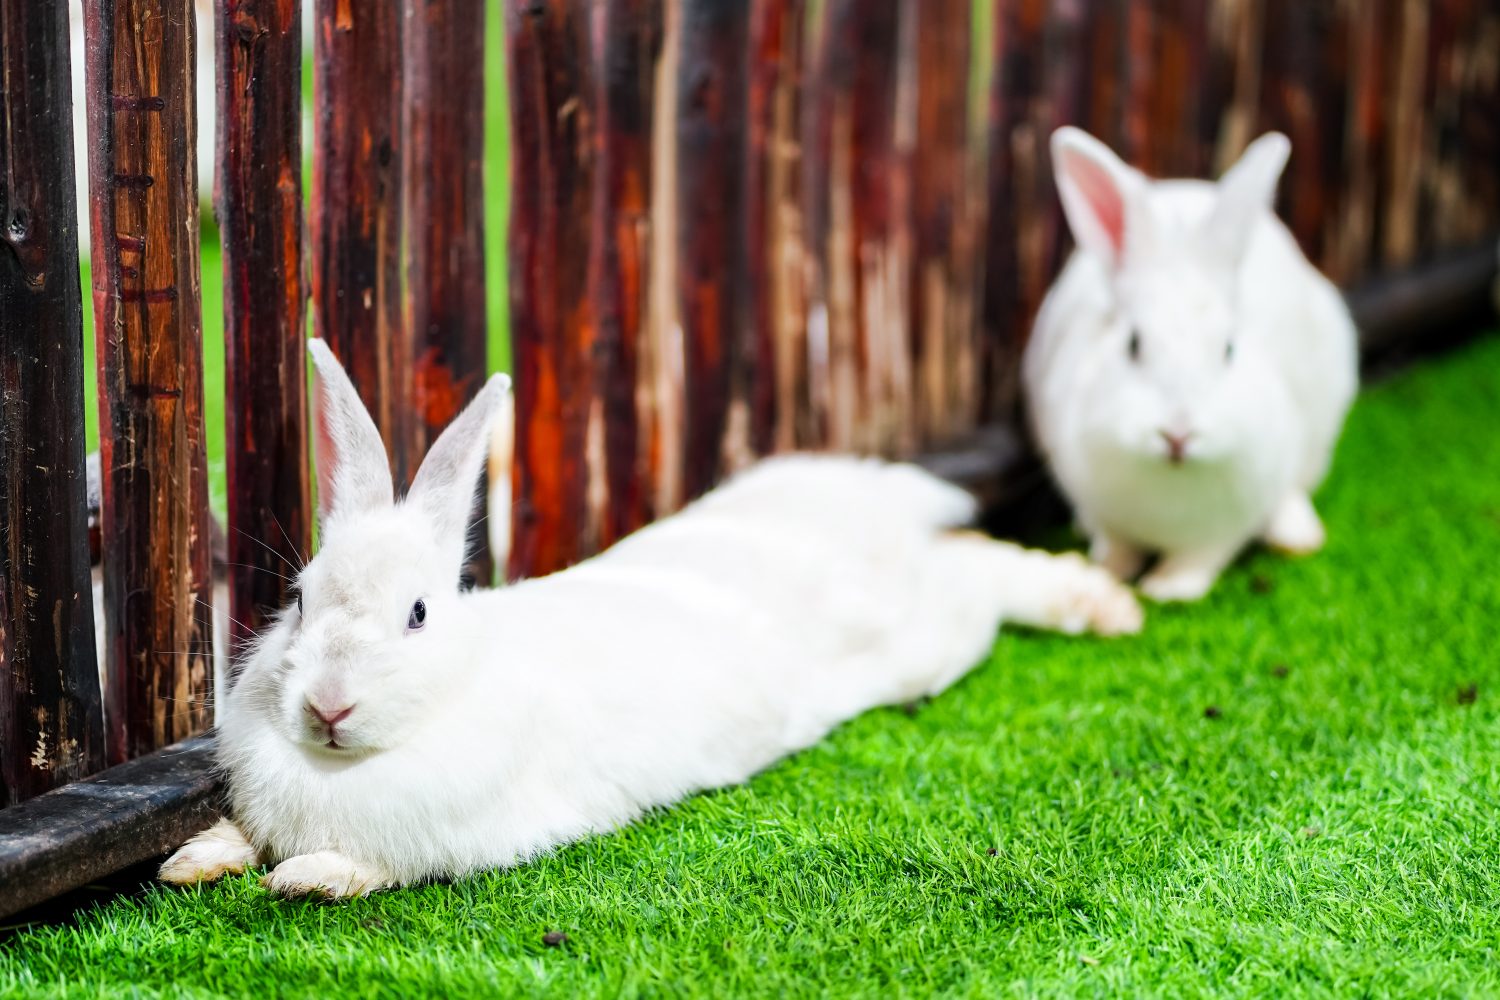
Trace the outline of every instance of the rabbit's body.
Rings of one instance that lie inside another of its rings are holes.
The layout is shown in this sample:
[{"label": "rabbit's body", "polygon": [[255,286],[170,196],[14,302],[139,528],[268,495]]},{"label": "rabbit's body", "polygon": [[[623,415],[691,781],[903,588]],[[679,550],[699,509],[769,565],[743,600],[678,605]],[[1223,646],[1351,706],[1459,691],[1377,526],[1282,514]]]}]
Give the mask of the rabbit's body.
[{"label": "rabbit's body", "polygon": [[[335,845],[357,857],[380,858],[398,882],[513,864],[548,848],[627,823],[648,808],[745,778],[865,709],[938,690],[983,658],[999,623],[1001,595],[992,587],[982,601],[949,592],[943,614],[935,614],[929,591],[950,589],[958,558],[975,544],[940,533],[969,514],[968,497],[909,470],[849,461],[788,460],[766,464],[682,514],[647,528],[608,552],[560,574],[460,596],[445,644],[461,657],[431,679],[443,688],[431,711],[401,746],[345,761],[289,743],[253,707],[276,677],[248,672],[229,702],[219,735],[237,818],[252,840],[274,858],[294,857]],[[829,509],[804,516],[787,507],[804,497],[829,502]]]},{"label": "rabbit's body", "polygon": [[[413,579],[410,539],[420,500],[368,513],[328,532],[323,550],[304,573],[306,612],[289,610],[264,636],[220,716],[220,750],[236,819],[195,838],[163,868],[168,880],[192,881],[264,860],[281,862],[267,880],[279,892],[344,894],[518,863],[541,852],[613,828],[695,791],[739,782],[867,708],[940,691],[984,657],[1002,617],[1065,630],[1129,631],[1139,627],[1139,611],[1127,590],[1086,564],[950,531],[973,514],[969,496],[914,468],[859,459],[798,457],[766,461],[690,506],[572,569],[498,590],[426,597],[426,626],[394,638],[401,657],[392,658],[359,608],[366,599],[339,593],[352,579]],[[326,726],[314,721],[346,702],[353,712]]]},{"label": "rabbit's body", "polygon": [[[1131,221],[1150,232],[1135,244],[1088,238],[1078,197],[1069,215],[1086,234],[1042,306],[1024,359],[1023,376],[1032,428],[1056,478],[1093,543],[1094,556],[1123,576],[1134,575],[1149,552],[1161,553],[1164,563],[1142,584],[1154,597],[1200,597],[1234,555],[1258,536],[1291,551],[1309,551],[1321,545],[1322,531],[1308,498],[1325,476],[1339,432],[1357,387],[1357,347],[1354,327],[1339,292],[1304,258],[1291,235],[1269,209],[1254,203],[1239,209],[1245,232],[1231,253],[1200,237],[1216,225],[1230,225],[1223,186],[1192,180],[1148,182],[1131,172],[1117,179],[1125,200],[1140,199],[1130,212],[1114,208],[1116,226],[1127,231]],[[1094,198],[1104,183],[1093,176],[1084,180]],[[1069,169],[1064,149],[1059,169]]]}]

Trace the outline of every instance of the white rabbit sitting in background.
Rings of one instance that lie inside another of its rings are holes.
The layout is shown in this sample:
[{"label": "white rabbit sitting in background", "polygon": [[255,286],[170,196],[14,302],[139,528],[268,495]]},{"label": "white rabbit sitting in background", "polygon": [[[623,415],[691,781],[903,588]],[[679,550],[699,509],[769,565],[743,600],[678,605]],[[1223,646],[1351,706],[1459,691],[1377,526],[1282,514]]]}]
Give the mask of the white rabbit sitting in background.
[{"label": "white rabbit sitting in background", "polygon": [[1049,467],[1091,540],[1091,556],[1124,580],[1135,577],[1151,553],[1162,557],[1140,586],[1157,600],[1193,600],[1203,596],[1234,557],[1256,537],[1287,553],[1309,553],[1321,547],[1325,532],[1309,498],[1323,478],[1357,385],[1357,337],[1339,291],[1309,263],[1270,207],[1289,152],[1288,139],[1272,132],[1256,140],[1218,183],[1193,180],[1150,181],[1084,132],[1065,126],[1052,139],[1053,166],[1062,202],[1078,247],[1041,307],[1022,365],[1030,423]]},{"label": "white rabbit sitting in background", "polygon": [[498,589],[458,592],[466,518],[506,382],[497,375],[434,444],[404,501],[394,502],[385,449],[352,386],[327,347],[314,340],[322,549],[299,576],[300,599],[261,635],[219,717],[219,758],[228,780],[233,816],[194,838],[162,867],[163,879],[186,884],[272,862],[265,884],[279,894],[339,897],[523,862],[541,852],[616,827],[698,790],[739,782],[868,708],[941,691],[986,656],[1001,618],[1064,631],[1132,632],[1141,626],[1140,610],[1129,590],[1077,557],[1056,557],[952,530],[974,514],[969,495],[910,466],[850,458],[797,456],[766,461],[695,503],[572,569]]}]

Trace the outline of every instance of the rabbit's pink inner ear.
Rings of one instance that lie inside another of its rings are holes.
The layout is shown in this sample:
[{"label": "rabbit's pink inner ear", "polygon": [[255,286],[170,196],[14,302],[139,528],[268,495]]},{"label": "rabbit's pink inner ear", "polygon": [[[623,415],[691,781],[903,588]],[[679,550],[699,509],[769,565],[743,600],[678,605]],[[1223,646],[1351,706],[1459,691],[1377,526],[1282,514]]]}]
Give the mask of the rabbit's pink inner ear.
[{"label": "rabbit's pink inner ear", "polygon": [[321,375],[315,375],[313,400],[314,422],[314,463],[316,472],[318,496],[317,501],[320,514],[325,520],[334,508],[336,492],[335,484],[338,461],[336,438],[331,429],[328,413],[330,403]]},{"label": "rabbit's pink inner ear", "polygon": [[1101,237],[1106,241],[1113,259],[1118,259],[1125,247],[1125,197],[1108,171],[1087,157],[1069,155],[1067,166],[1068,176],[1088,209]]}]

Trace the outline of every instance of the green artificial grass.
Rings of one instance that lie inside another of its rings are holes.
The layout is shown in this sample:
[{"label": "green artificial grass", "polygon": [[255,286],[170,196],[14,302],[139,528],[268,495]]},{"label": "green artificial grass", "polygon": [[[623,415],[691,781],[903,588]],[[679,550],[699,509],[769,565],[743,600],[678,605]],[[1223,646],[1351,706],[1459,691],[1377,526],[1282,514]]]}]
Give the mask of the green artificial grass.
[{"label": "green artificial grass", "polygon": [[269,899],[252,874],[203,890],[156,889],[96,907],[72,926],[23,929],[0,946],[0,994],[181,996],[758,995],[1032,994],[1500,995],[1500,692],[1493,647],[1500,610],[1500,487],[1494,429],[1500,422],[1500,337],[1491,337],[1371,389],[1355,409],[1330,482],[1319,498],[1332,534],[1325,553],[1297,562],[1257,552],[1232,570],[1204,604],[1152,611],[1144,636],[1114,642],[1007,631],[989,663],[916,712],[873,711],[744,786],[705,795],[522,868],[335,905]]}]

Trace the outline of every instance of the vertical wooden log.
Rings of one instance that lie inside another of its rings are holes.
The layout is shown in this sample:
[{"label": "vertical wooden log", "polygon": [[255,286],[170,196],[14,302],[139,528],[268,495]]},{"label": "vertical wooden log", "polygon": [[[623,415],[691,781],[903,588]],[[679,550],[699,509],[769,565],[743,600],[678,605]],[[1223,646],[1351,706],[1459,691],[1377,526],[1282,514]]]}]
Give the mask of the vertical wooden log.
[{"label": "vertical wooden log", "polygon": [[973,303],[977,287],[975,274],[977,247],[973,200],[969,188],[968,111],[971,28],[970,0],[936,0],[923,4],[917,19],[917,150],[913,185],[915,241],[911,299],[919,425],[927,443],[936,443],[962,432],[973,423],[973,397],[978,383],[974,356]]},{"label": "vertical wooden log", "polygon": [[1129,38],[1125,21],[1127,0],[1097,0],[1088,4],[1085,26],[1088,56],[1081,68],[1084,78],[1081,122],[1085,128],[1129,162],[1136,151],[1125,148],[1128,138],[1124,117],[1126,88],[1124,74],[1128,66],[1127,46]]},{"label": "vertical wooden log", "polygon": [[1147,133],[1140,163],[1150,174],[1166,177],[1199,177],[1207,175],[1211,165],[1209,150],[1200,140],[1199,124],[1208,49],[1207,20],[1204,0],[1170,0],[1156,8],[1151,37],[1153,59],[1146,64],[1152,71],[1145,82],[1146,120]]},{"label": "vertical wooden log", "polygon": [[1021,268],[1027,198],[1054,198],[1051,192],[1028,190],[1025,173],[1039,168],[1039,149],[1050,137],[1050,132],[1036,126],[1036,106],[1042,89],[1042,66],[1047,58],[1044,43],[1045,13],[1040,0],[1002,4],[992,14],[990,41],[994,64],[988,97],[988,212],[985,242],[985,277],[981,315],[981,377],[984,391],[982,409],[988,419],[1012,423],[1018,394],[1019,362],[1029,318],[1023,305]]},{"label": "vertical wooden log", "polygon": [[828,281],[829,366],[831,378],[829,444],[839,450],[909,451],[914,445],[907,303],[911,277],[911,176],[913,132],[912,19],[904,19],[900,3],[832,0],[825,6],[827,36],[815,100],[827,106],[830,149],[828,174],[814,181],[829,185],[829,226],[826,244],[818,248]]},{"label": "vertical wooden log", "polygon": [[1477,0],[1439,0],[1431,5],[1424,102],[1428,109],[1428,126],[1424,131],[1423,141],[1426,152],[1421,172],[1419,218],[1419,242],[1425,249],[1441,245],[1446,241],[1462,242],[1465,232],[1482,217],[1482,213],[1470,211],[1463,202],[1461,173],[1458,168],[1464,156],[1457,132],[1463,86],[1461,68],[1463,57],[1459,35],[1477,28],[1474,10]]},{"label": "vertical wooden log", "polygon": [[751,369],[744,283],[745,231],[743,171],[746,148],[748,6],[741,0],[684,0],[678,85],[677,175],[680,198],[678,212],[678,272],[687,369],[687,408],[685,429],[684,488],[689,499],[715,485],[729,458],[740,461],[748,450],[748,385],[759,375]]},{"label": "vertical wooden log", "polygon": [[1227,169],[1255,136],[1262,98],[1261,79],[1264,0],[1213,0],[1209,21],[1211,56],[1210,64],[1217,71],[1209,77],[1208,92],[1214,102],[1214,174]]},{"label": "vertical wooden log", "polygon": [[402,0],[314,0],[315,100],[311,229],[311,255],[314,332],[329,344],[349,373],[390,450],[396,484],[405,484],[414,471],[411,399],[411,342],[401,314],[402,153]]},{"label": "vertical wooden log", "polygon": [[[414,343],[410,450],[405,460],[410,470],[483,383],[488,373],[484,257],[484,5],[473,0],[405,0],[405,22],[401,32],[405,45],[404,168],[408,303],[407,329]],[[483,526],[485,489],[480,484],[465,570],[467,578],[489,584],[495,575]]]},{"label": "vertical wooden log", "polygon": [[747,268],[752,291],[751,320],[758,358],[770,359],[771,369],[764,368],[752,398],[752,435],[756,450],[791,450],[798,445],[807,414],[805,277],[801,191],[802,185],[801,116],[805,100],[803,46],[806,0],[756,0],[751,9],[751,57],[749,91],[749,161],[747,165]]},{"label": "vertical wooden log", "polygon": [[679,194],[676,172],[678,82],[681,46],[682,0],[662,0],[662,47],[655,73],[651,134],[651,215],[648,239],[646,326],[641,348],[637,395],[642,435],[640,457],[650,484],[650,501],[655,513],[668,513],[682,504],[683,439],[686,399],[684,351],[677,277],[677,225]]},{"label": "vertical wooden log", "polygon": [[101,768],[105,757],[98,670],[95,655],[84,472],[82,326],[75,207],[67,10],[64,4],[39,4],[32,0],[0,0],[0,299],[0,809]]},{"label": "vertical wooden log", "polygon": [[1342,119],[1342,108],[1324,108],[1324,74],[1331,69],[1337,75],[1337,67],[1325,67],[1327,37],[1336,29],[1326,5],[1304,3],[1299,0],[1267,0],[1265,7],[1261,112],[1254,130],[1256,134],[1272,129],[1284,132],[1291,141],[1293,153],[1281,183],[1279,205],[1283,217],[1306,253],[1315,260],[1321,258],[1324,221],[1332,212],[1334,191],[1325,184],[1324,159],[1338,160],[1339,130],[1328,127],[1328,122]]},{"label": "vertical wooden log", "polygon": [[1122,62],[1118,70],[1119,93],[1114,97],[1119,114],[1119,137],[1115,148],[1127,162],[1143,166],[1153,159],[1151,140],[1165,141],[1166,137],[1152,135],[1150,116],[1149,96],[1152,79],[1165,68],[1157,62],[1154,40],[1161,18],[1160,5],[1124,0],[1120,0],[1119,22],[1123,29],[1122,45],[1119,51]]},{"label": "vertical wooden log", "polygon": [[590,417],[590,435],[602,437],[603,469],[589,469],[590,481],[603,477],[607,493],[599,541],[606,546],[644,524],[649,516],[649,483],[641,455],[641,423],[636,396],[648,304],[652,168],[652,135],[656,72],[663,32],[662,0],[606,0],[593,10],[592,47],[595,57],[594,209],[588,282],[597,338],[597,376],[593,389],[600,403]]},{"label": "vertical wooden log", "polygon": [[1017,205],[1028,212],[1019,227],[1028,236],[1020,258],[1022,303],[1028,327],[1054,276],[1060,271],[1071,245],[1059,197],[1054,186],[1050,156],[1050,135],[1057,127],[1082,120],[1086,91],[1088,6],[1072,0],[1055,5],[1049,12],[1044,35],[1045,64],[1043,94],[1037,109],[1037,123],[1018,147],[1018,160],[1027,166],[1019,173],[1031,179],[1026,189],[1038,193],[1035,197],[1018,196]]},{"label": "vertical wooden log", "polygon": [[805,334],[800,359],[805,367],[802,408],[793,421],[798,447],[821,448],[829,444],[832,379],[830,369],[830,280],[827,249],[832,228],[832,161],[834,142],[834,107],[824,82],[830,74],[830,65],[837,57],[838,34],[834,29],[834,10],[828,1],[813,4],[808,45],[808,83],[801,126],[802,173],[803,269],[805,273]]},{"label": "vertical wooden log", "polygon": [[[1494,165],[1500,162],[1500,11],[1494,3],[1480,3],[1464,22],[1464,28],[1454,34],[1459,52],[1455,70],[1457,78],[1451,85],[1459,89],[1457,118],[1453,140],[1455,156],[1463,162],[1457,169],[1464,215],[1478,232],[1492,234],[1500,229],[1500,172]],[[1461,239],[1471,238],[1468,231]]]},{"label": "vertical wooden log", "polygon": [[1381,240],[1382,266],[1392,268],[1410,264],[1416,259],[1418,248],[1418,215],[1423,148],[1422,138],[1427,112],[1425,87],[1430,9],[1426,0],[1396,0],[1391,64],[1386,67],[1390,135],[1386,146],[1384,202],[1380,209],[1382,217]]},{"label": "vertical wooden log", "polygon": [[223,256],[226,387],[230,656],[236,660],[270,613],[286,604],[292,573],[310,554],[311,528],[305,369],[305,285],[302,254],[301,25],[299,0],[245,0],[218,8],[216,15],[217,87],[216,206]]},{"label": "vertical wooden log", "polygon": [[116,764],[207,728],[212,673],[209,522],[202,416],[203,395],[195,124],[195,20],[192,0],[86,0],[93,293],[98,344],[102,459],[109,758]]},{"label": "vertical wooden log", "polygon": [[526,195],[516,199],[511,217],[509,266],[516,393],[516,489],[512,576],[535,576],[564,567],[583,556],[587,475],[584,459],[594,336],[588,291],[588,261],[593,185],[589,147],[593,113],[586,3],[581,0],[507,0],[506,17],[512,108],[512,188]]},{"label": "vertical wooden log", "polygon": [[1346,0],[1340,11],[1348,44],[1348,60],[1343,72],[1346,95],[1345,118],[1341,127],[1341,152],[1336,164],[1330,166],[1342,176],[1340,204],[1329,214],[1323,263],[1337,280],[1348,282],[1366,271],[1372,261],[1378,215],[1376,208],[1380,183],[1379,152],[1383,145],[1384,119],[1382,97],[1387,36],[1379,6],[1355,0]]},{"label": "vertical wooden log", "polygon": [[[803,0],[754,0],[750,15],[750,63],[748,69],[748,147],[745,179],[746,195],[747,284],[751,291],[750,311],[751,335],[760,375],[750,389],[751,443],[762,454],[778,447],[778,415],[790,430],[793,391],[796,333],[781,333],[793,288],[784,262],[797,237],[794,231],[796,202],[791,190],[796,178],[796,126],[800,79],[800,41],[805,14]],[[791,351],[793,358],[782,357],[782,350]],[[780,446],[790,447],[789,435]]]},{"label": "vertical wooden log", "polygon": [[999,6],[992,20],[993,72],[989,96],[988,179],[981,343],[982,412],[988,421],[1011,422],[1017,418],[1019,360],[1036,311],[1070,245],[1051,171],[1049,139],[1056,128],[1084,120],[1083,97],[1089,77],[1087,9],[1079,2],[1049,3],[1044,0],[1024,0]]}]

